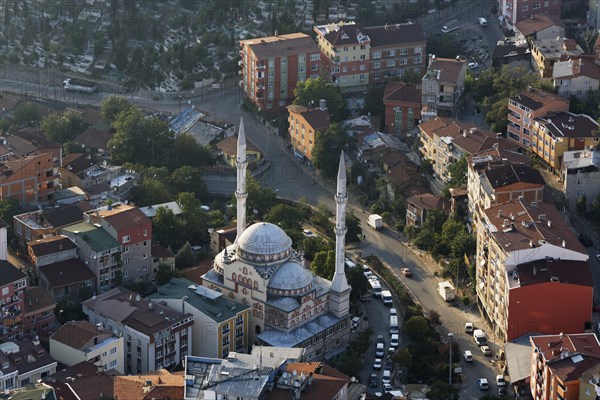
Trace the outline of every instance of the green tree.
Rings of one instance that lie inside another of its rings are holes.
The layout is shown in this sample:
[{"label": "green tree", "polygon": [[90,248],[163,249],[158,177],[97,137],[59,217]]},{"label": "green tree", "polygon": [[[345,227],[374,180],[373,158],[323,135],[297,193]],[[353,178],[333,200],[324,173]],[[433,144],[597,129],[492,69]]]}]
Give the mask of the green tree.
[{"label": "green tree", "polygon": [[196,261],[192,251],[190,243],[186,242],[181,249],[177,252],[176,257],[176,267],[180,269],[184,269],[191,266],[195,264]]},{"label": "green tree", "polygon": [[204,182],[202,172],[199,168],[186,165],[184,165],[172,172],[169,183],[175,193],[184,192],[193,192],[197,198],[206,198],[208,195],[208,191]]},{"label": "green tree", "polygon": [[431,329],[425,317],[421,316],[411,316],[405,324],[405,329],[410,340],[414,341],[418,341],[430,336],[430,331]]},{"label": "green tree", "polygon": [[120,112],[125,111],[133,106],[122,96],[113,95],[108,97],[107,97],[102,101],[101,108],[101,114],[108,122],[112,126]]},{"label": "green tree", "polygon": [[383,103],[383,98],[385,89],[385,85],[378,84],[369,85],[365,99],[365,109],[373,116],[378,116],[383,117],[385,112],[385,107]]},{"label": "green tree", "polygon": [[144,206],[168,202],[172,199],[170,192],[164,181],[153,177],[145,177],[141,179],[140,184],[134,187],[132,193],[132,198],[137,206]]},{"label": "green tree", "polygon": [[431,176],[433,173],[433,166],[432,162],[428,159],[423,159],[421,162],[420,168],[420,172],[426,175],[427,176]]},{"label": "green tree", "polygon": [[300,250],[304,252],[304,257],[310,261],[314,260],[315,255],[320,252],[325,252],[329,250],[332,250],[332,246],[325,240],[318,236],[314,236],[312,237],[308,237],[303,240],[300,245]]},{"label": "green tree", "polygon": [[460,160],[455,161],[448,166],[448,170],[450,174],[450,180],[448,185],[451,187],[461,187],[466,185],[467,181],[467,161],[466,156],[463,155]]},{"label": "green tree", "polygon": [[184,165],[193,166],[212,165],[214,161],[214,156],[210,148],[200,145],[193,136],[187,133],[177,135],[174,141],[170,165],[171,169],[176,169]]},{"label": "green tree", "polygon": [[265,216],[265,221],[278,225],[286,231],[291,230],[301,231],[302,227],[300,222],[304,219],[303,213],[296,207],[281,203],[272,207]]},{"label": "green tree", "polygon": [[87,125],[79,112],[72,110],[66,110],[63,114],[53,113],[48,115],[42,119],[40,128],[48,138],[62,144],[74,139],[82,132],[84,131]]},{"label": "green tree", "polygon": [[248,207],[247,208],[248,212],[252,213],[254,209],[262,210],[264,211],[269,209],[274,206],[277,200],[276,194],[270,187],[264,187],[248,172],[247,177]]},{"label": "green tree", "polygon": [[321,98],[326,100],[326,105],[332,116],[332,120],[335,122],[343,121],[349,114],[349,110],[339,87],[319,77],[315,79],[310,78],[303,82],[298,82],[294,94],[295,98],[293,103],[309,107],[319,107]]},{"label": "green tree", "polygon": [[433,383],[430,387],[430,389],[427,394],[427,398],[431,400],[459,400],[459,390],[454,386],[446,382],[438,380]]},{"label": "green tree", "polygon": [[314,147],[312,151],[313,163],[323,176],[329,179],[334,179],[337,175],[339,164],[339,156],[334,155],[339,155],[348,140],[347,135],[343,131],[339,125],[334,123],[316,136]]},{"label": "green tree", "polygon": [[371,287],[367,279],[363,273],[361,268],[357,267],[355,268],[351,268],[346,271],[346,276],[348,283],[352,288],[350,295],[353,301],[358,301],[362,295],[366,295]]},{"label": "green tree", "polygon": [[182,275],[181,271],[176,269],[172,269],[169,265],[159,264],[156,275],[156,284],[160,286],[170,282],[171,279],[181,277]]},{"label": "green tree", "polygon": [[311,270],[317,275],[326,279],[332,279],[335,271],[335,251],[330,250],[316,253],[312,263],[311,264]]},{"label": "green tree", "polygon": [[362,235],[362,230],[359,218],[355,215],[353,211],[346,215],[346,225],[347,229],[346,236],[346,243],[352,243],[358,241]]},{"label": "green tree", "polygon": [[185,243],[185,223],[182,219],[175,216],[172,210],[164,207],[159,207],[156,212],[156,216],[152,219],[153,235],[155,240],[164,247],[174,249],[178,249]]},{"label": "green tree", "polygon": [[14,121],[17,126],[30,125],[32,122],[39,121],[40,117],[37,109],[31,102],[27,102],[17,106],[14,112]]}]

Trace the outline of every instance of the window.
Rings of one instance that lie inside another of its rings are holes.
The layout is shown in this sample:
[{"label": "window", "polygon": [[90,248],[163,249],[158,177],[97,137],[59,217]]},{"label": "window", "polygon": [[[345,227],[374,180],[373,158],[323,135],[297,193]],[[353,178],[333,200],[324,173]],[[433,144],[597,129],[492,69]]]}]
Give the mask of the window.
[{"label": "window", "polygon": [[422,47],[418,46],[419,47],[415,47],[413,53],[414,51],[415,56],[417,54],[421,54],[422,52]]},{"label": "window", "polygon": [[360,55],[360,60],[365,60],[366,58],[367,57],[363,54],[364,55]]},{"label": "window", "polygon": [[281,60],[281,64],[284,65],[287,63],[287,59],[283,58]]},{"label": "window", "polygon": [[528,5],[523,5],[522,7],[522,11],[528,11]]},{"label": "window", "polygon": [[359,76],[359,80],[361,80],[361,81],[365,80],[365,74],[360,74]]},{"label": "window", "polygon": [[310,59],[312,61],[316,61],[320,60],[320,54],[318,53],[316,54],[311,54]]},{"label": "window", "polygon": [[145,229],[143,231],[143,235],[145,238],[148,234],[148,231],[149,230]]},{"label": "window", "polygon": [[386,64],[386,66],[390,67],[395,66],[395,60],[388,60]]},{"label": "window", "polygon": [[524,138],[523,137],[522,141],[524,145],[528,146],[530,144],[529,140],[528,140]]},{"label": "window", "polygon": [[395,50],[388,50],[387,52],[387,56],[390,57],[396,56],[395,55]]},{"label": "window", "polygon": [[129,243],[130,241],[130,235],[124,235],[122,238],[122,243]]},{"label": "window", "polygon": [[109,364],[109,368],[111,368],[111,369],[116,367],[117,365],[117,360],[112,360]]},{"label": "window", "polygon": [[347,66],[343,66],[342,68],[342,72],[348,72],[348,67]]},{"label": "window", "polygon": [[535,10],[540,9],[541,5],[540,3],[534,3],[532,8]]},{"label": "window", "polygon": [[123,274],[124,278],[127,278],[128,276],[128,270],[125,270]]},{"label": "window", "polygon": [[399,64],[402,65],[407,65],[407,58],[402,58],[399,60]]},{"label": "window", "polygon": [[304,66],[300,66],[299,69],[299,73],[303,73],[305,72],[305,68]]},{"label": "window", "polygon": [[9,291],[9,288],[8,287],[4,287],[3,289],[2,287],[2,295],[8,295]]},{"label": "window", "polygon": [[380,59],[381,57],[381,52],[373,52],[372,56],[374,60],[375,59]]},{"label": "window", "polygon": [[281,75],[287,75],[287,69],[282,67],[281,70]]},{"label": "window", "polygon": [[299,61],[300,63],[304,63],[305,61],[305,57],[304,55],[300,55],[299,57]]},{"label": "window", "polygon": [[366,65],[362,64],[361,64],[359,69],[362,71],[366,70]]},{"label": "window", "polygon": [[400,51],[400,55],[408,55],[408,49],[406,48],[401,48]]},{"label": "window", "polygon": [[381,63],[380,62],[376,62],[373,64],[373,68],[379,68],[381,67]]},{"label": "window", "polygon": [[415,56],[413,60],[414,64],[418,64],[422,63],[422,57],[418,56]]},{"label": "window", "polygon": [[318,71],[318,64],[314,64],[311,66],[311,70],[314,71]]}]

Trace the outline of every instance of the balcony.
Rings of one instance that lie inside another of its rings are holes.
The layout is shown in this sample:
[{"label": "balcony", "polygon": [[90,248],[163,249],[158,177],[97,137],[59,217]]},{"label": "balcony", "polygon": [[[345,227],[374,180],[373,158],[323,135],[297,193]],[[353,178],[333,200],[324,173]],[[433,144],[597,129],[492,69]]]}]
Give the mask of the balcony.
[{"label": "balcony", "polygon": [[261,63],[257,63],[256,66],[257,69],[266,69],[266,65]]}]

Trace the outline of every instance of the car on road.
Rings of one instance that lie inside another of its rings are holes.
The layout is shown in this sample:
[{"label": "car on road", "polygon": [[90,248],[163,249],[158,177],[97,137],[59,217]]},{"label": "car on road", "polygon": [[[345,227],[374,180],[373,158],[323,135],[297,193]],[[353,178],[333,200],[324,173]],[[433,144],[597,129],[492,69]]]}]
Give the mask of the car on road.
[{"label": "car on road", "polygon": [[393,389],[390,383],[384,383],[383,385],[383,389],[385,393],[391,392]]},{"label": "car on road", "polygon": [[408,268],[401,268],[400,270],[402,274],[406,277],[411,277],[412,275],[412,271]]},{"label": "car on road", "polygon": [[391,371],[386,370],[383,372],[382,379],[382,383],[384,384],[388,383],[389,384],[391,380]]},{"label": "car on road", "polygon": [[472,334],[474,330],[474,323],[470,322],[466,322],[468,323],[465,323],[465,333]]},{"label": "car on road", "polygon": [[368,279],[372,279],[370,278],[374,276],[373,275],[371,271],[370,270],[364,271],[363,269],[363,275]]},{"label": "car on road", "polygon": [[379,284],[379,279],[378,277],[374,275],[371,275],[367,277],[367,278],[370,284],[372,282]]},{"label": "car on road", "polygon": [[356,329],[359,326],[361,318],[359,317],[353,317],[351,321],[351,323],[352,329]]},{"label": "car on road", "polygon": [[376,358],[373,365],[373,369],[376,370],[380,370],[382,367],[382,359],[380,358]]},{"label": "car on road", "polygon": [[399,335],[397,334],[392,334],[391,337],[390,346],[395,349],[396,348],[399,346]]},{"label": "car on road", "polygon": [[466,362],[472,362],[473,360],[473,356],[471,351],[467,350],[465,350],[463,356]]},{"label": "car on road", "polygon": [[387,371],[392,371],[393,369],[393,364],[392,362],[388,360],[386,363],[385,367],[383,368]]},{"label": "car on road", "polygon": [[303,229],[303,235],[306,237],[314,237],[316,236],[311,230],[307,229]]},{"label": "car on road", "polygon": [[379,385],[379,379],[377,374],[371,374],[369,380],[369,386],[374,387],[380,386]]},{"label": "car on road", "polygon": [[396,308],[390,308],[390,316],[397,316],[397,312]]},{"label": "car on road", "polygon": [[474,69],[478,68],[478,63],[476,62],[469,62],[468,65],[467,65],[469,69]]},{"label": "car on road", "polygon": [[375,353],[376,357],[380,357],[380,358],[384,357],[385,353],[385,347],[384,343],[377,343]]},{"label": "car on road", "polygon": [[504,378],[504,375],[499,374],[497,375],[496,376],[496,385],[499,387],[506,386],[506,382]]},{"label": "car on road", "polygon": [[487,19],[483,17],[479,17],[478,19],[478,23],[479,23],[481,27],[485,27],[489,24],[488,23]]},{"label": "car on road", "polygon": [[489,389],[489,385],[487,379],[485,378],[479,378],[478,381],[478,386],[480,390],[487,390]]},{"label": "car on road", "polygon": [[480,349],[482,353],[486,356],[490,356],[492,354],[490,349],[489,346],[485,345],[481,346],[480,345]]}]

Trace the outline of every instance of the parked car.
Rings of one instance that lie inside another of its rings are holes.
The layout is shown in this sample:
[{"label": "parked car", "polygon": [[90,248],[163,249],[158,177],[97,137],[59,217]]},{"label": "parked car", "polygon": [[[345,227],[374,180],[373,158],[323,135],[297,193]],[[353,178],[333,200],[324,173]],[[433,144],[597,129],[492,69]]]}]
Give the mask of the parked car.
[{"label": "parked car", "polygon": [[478,386],[480,389],[481,390],[487,390],[489,389],[489,385],[487,379],[485,378],[479,378],[478,381]]},{"label": "parked car", "polygon": [[384,357],[385,354],[384,345],[383,343],[377,343],[375,353],[376,357]]},{"label": "parked car", "polygon": [[485,27],[488,25],[488,21],[483,17],[479,17],[478,20],[478,24],[479,22],[480,26]]},{"label": "parked car", "polygon": [[353,317],[351,321],[351,323],[352,329],[356,329],[359,326],[361,318],[359,317]]},{"label": "parked car", "polygon": [[371,387],[375,387],[379,386],[379,379],[377,375],[378,374],[371,374],[369,380],[369,384]]},{"label": "parked car", "polygon": [[472,362],[473,360],[473,356],[470,350],[465,350],[463,356],[466,362]]},{"label": "parked car", "polygon": [[485,345],[481,346],[480,345],[480,349],[482,353],[486,356],[490,356],[492,354],[490,349],[489,346]]},{"label": "parked car", "polygon": [[383,384],[387,383],[389,384],[391,380],[391,371],[385,370],[383,373],[382,378],[382,382]]},{"label": "parked car", "polygon": [[395,349],[396,348],[399,346],[399,335],[397,334],[393,334],[392,333],[391,338],[390,346]]},{"label": "parked car", "polygon": [[478,68],[478,63],[476,62],[469,62],[468,65],[467,65],[469,69],[474,69]]},{"label": "parked car", "polygon": [[465,323],[465,333],[467,333],[472,334],[474,330],[474,323],[470,322],[466,322],[468,323]]},{"label": "parked car", "polygon": [[390,308],[390,316],[397,316],[397,312],[396,308]]},{"label": "parked car", "polygon": [[390,383],[384,383],[383,385],[383,389],[385,393],[391,392],[393,389]]},{"label": "parked car", "polygon": [[496,376],[496,383],[498,387],[505,386],[506,386],[506,382],[503,375],[499,374],[497,375]]},{"label": "parked car", "polygon": [[406,277],[411,277],[412,275],[412,271],[408,268],[401,268],[401,273]]},{"label": "parked car", "polygon": [[373,369],[376,370],[380,370],[382,367],[382,359],[380,358],[376,358],[373,365]]}]

